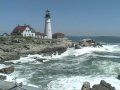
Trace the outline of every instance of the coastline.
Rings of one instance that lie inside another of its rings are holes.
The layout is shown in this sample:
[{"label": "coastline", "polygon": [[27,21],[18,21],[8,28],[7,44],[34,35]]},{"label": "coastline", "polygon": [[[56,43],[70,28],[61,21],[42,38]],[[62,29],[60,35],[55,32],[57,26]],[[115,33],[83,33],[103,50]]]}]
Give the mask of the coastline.
[{"label": "coastline", "polygon": [[[1,57],[6,59],[3,60],[2,58],[1,63],[5,63],[3,62],[6,61],[15,59],[19,59],[21,55],[22,56],[27,56],[29,54],[37,54],[50,55],[56,53],[57,51],[59,55],[60,54],[66,51],[67,48],[72,46],[73,42],[66,38],[56,39],[51,40],[47,39],[44,40],[32,38],[9,38],[5,39],[4,37],[5,41],[4,39],[0,44],[1,45],[0,52],[0,57],[3,56]],[[108,81],[105,83],[105,85],[101,84],[101,83],[96,86],[94,85],[95,86],[91,85],[94,87],[96,87],[96,89],[93,90],[98,90],[97,88],[100,88],[100,89],[101,90],[101,88],[105,88],[106,88],[106,85],[110,86],[109,87],[109,88],[113,88],[113,90],[114,90],[114,88],[108,84],[106,84],[108,82]],[[86,46],[86,47],[89,46],[87,47],[91,46],[91,41],[90,44],[86,44],[86,42],[82,42],[84,41],[82,39],[81,43],[78,44],[78,43],[75,45]],[[83,49],[80,46],[81,50]],[[80,86],[81,90],[83,89]],[[78,50],[80,50],[79,47]],[[84,39],[87,40],[89,39]],[[93,43],[92,45],[94,46]],[[100,49],[99,46],[98,48]],[[8,64],[10,64],[9,62]],[[103,89],[105,90],[107,89]],[[95,43],[96,45],[96,42]]]},{"label": "coastline", "polygon": [[68,47],[71,47],[72,43],[72,41],[71,41],[67,38],[51,39],[53,40],[47,39],[41,39],[27,37],[27,38],[20,37],[22,38],[17,37],[19,38],[15,37],[16,38],[12,37],[1,37],[0,40],[0,47],[1,45],[0,52],[0,62],[2,62],[10,60],[15,60],[20,58],[20,56],[25,56],[29,54],[42,54],[46,55],[46,54],[50,55],[54,53],[58,52],[58,54],[60,54],[64,52],[65,52]]}]

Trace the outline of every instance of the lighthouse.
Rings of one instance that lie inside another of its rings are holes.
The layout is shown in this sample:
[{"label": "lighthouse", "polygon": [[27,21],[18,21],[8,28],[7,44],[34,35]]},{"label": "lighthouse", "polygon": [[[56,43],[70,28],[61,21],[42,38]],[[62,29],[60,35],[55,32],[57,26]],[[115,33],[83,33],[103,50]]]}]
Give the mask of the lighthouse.
[{"label": "lighthouse", "polygon": [[52,35],[51,26],[51,20],[50,11],[48,10],[46,10],[45,19],[45,31],[44,29],[45,38],[50,39],[52,39]]}]

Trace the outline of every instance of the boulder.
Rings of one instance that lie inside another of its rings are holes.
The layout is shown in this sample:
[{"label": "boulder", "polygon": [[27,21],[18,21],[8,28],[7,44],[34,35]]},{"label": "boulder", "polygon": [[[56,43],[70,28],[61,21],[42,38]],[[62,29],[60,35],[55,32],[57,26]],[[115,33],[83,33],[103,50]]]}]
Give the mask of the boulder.
[{"label": "boulder", "polygon": [[77,44],[75,45],[75,49],[81,49],[81,46]]},{"label": "boulder", "polygon": [[4,63],[2,62],[10,60],[15,60],[20,58],[20,56],[18,52],[2,52],[4,53],[0,53],[0,62]]},{"label": "boulder", "polygon": [[40,58],[36,57],[33,59],[35,59],[39,62],[42,62],[47,59],[43,58]]},{"label": "boulder", "polygon": [[6,66],[0,69],[0,73],[9,74],[10,74],[14,72],[14,66],[10,65],[12,66]]},{"label": "boulder", "polygon": [[120,75],[118,75],[117,78],[118,79],[120,80]]},{"label": "boulder", "polygon": [[88,82],[84,82],[84,83],[81,90],[90,90],[90,83]]},{"label": "boulder", "polygon": [[6,80],[7,77],[3,75],[0,75],[0,80]]},{"label": "boulder", "polygon": [[3,61],[3,64],[8,65],[15,64],[13,62],[9,62],[5,61],[4,63]]},{"label": "boulder", "polygon": [[92,90],[115,90],[115,88],[113,87],[108,83],[103,80],[101,80],[100,84],[94,85],[93,86],[91,89]]},{"label": "boulder", "polygon": [[99,43],[92,39],[82,39],[79,43],[80,46],[85,47],[93,46],[94,47],[99,46],[97,47],[102,47],[102,44]]}]

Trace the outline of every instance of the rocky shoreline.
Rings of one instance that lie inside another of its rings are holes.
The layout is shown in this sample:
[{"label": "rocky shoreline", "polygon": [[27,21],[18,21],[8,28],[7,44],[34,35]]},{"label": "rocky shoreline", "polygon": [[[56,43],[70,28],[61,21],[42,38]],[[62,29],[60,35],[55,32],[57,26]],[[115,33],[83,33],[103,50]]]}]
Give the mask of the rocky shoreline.
[{"label": "rocky shoreline", "polygon": [[81,49],[83,47],[102,47],[102,45],[94,40],[92,39],[84,39],[79,41],[81,42],[77,42],[75,43],[67,38],[51,39],[53,40],[47,39],[41,39],[35,38],[25,37],[27,38],[21,37],[0,37],[0,62],[2,62],[10,60],[15,60],[20,58],[20,56],[25,56],[29,54],[39,54],[50,55],[57,52],[59,54],[63,53],[64,52],[65,52],[68,47],[74,47],[76,49]]},{"label": "rocky shoreline", "polygon": [[[0,68],[0,82],[4,83],[5,85],[9,84],[9,86],[7,87],[4,87],[3,84],[0,84],[0,90],[8,90],[9,87],[10,88],[14,87],[14,84],[11,82],[2,81],[7,79],[7,75],[13,73],[15,68],[13,67],[15,66],[10,64],[12,63],[8,62],[4,62],[7,61],[12,60],[16,60],[20,58],[20,56],[27,56],[29,54],[39,54],[50,55],[57,52],[59,54],[63,53],[64,52],[65,52],[68,47],[71,47],[72,43],[73,42],[67,39],[68,38],[53,39],[51,40],[47,39],[43,40],[43,39],[34,38],[26,37],[28,38],[20,37],[0,37],[0,64],[4,66]],[[29,90],[42,90],[42,88],[39,89],[27,86],[21,87],[24,88],[25,88]],[[23,89],[19,89],[21,88],[15,86],[15,89],[17,90],[21,90]],[[4,88],[8,88],[6,89]]]},{"label": "rocky shoreline", "polygon": [[0,40],[0,61],[1,63],[5,61],[11,60],[15,60],[20,58],[20,56],[25,56],[29,54],[40,54],[42,53],[46,55],[46,54],[50,54],[48,55],[58,52],[59,54],[64,52],[64,50],[65,52],[67,48],[71,46],[72,42],[73,41],[71,41],[66,38],[57,39],[47,40],[38,39],[27,37],[29,38],[16,38],[12,37],[6,38],[1,37]]},{"label": "rocky shoreline", "polygon": [[[76,49],[81,49],[82,47],[86,47],[90,46],[95,47],[102,47],[102,45],[91,39],[84,39],[79,42],[75,43],[74,43],[70,40],[66,38],[57,39],[47,40],[48,39],[44,40],[32,38],[28,37],[30,38],[16,38],[12,37],[6,38],[0,37],[0,64],[4,64],[3,63],[7,65],[4,61],[15,60],[20,58],[20,56],[27,56],[29,54],[39,54],[50,55],[57,52],[59,54],[63,53],[64,52],[65,52],[68,47],[72,47]],[[113,87],[108,83],[103,80],[101,80],[100,84],[93,85],[91,89],[90,87],[90,83],[89,82],[85,82],[82,87],[81,90],[115,90],[115,88]],[[0,76],[0,80],[5,80],[6,80],[6,76],[3,74],[9,74],[14,72],[14,67],[13,65],[9,65],[11,63],[8,63],[8,65],[10,66],[5,66],[4,68],[0,68],[0,73],[3,73]],[[117,77],[119,80],[120,76]],[[5,83],[10,83],[8,82],[3,82]],[[42,61],[41,58],[40,61]],[[32,89],[30,90],[35,90],[33,89]],[[2,82],[4,81],[0,81]]]}]

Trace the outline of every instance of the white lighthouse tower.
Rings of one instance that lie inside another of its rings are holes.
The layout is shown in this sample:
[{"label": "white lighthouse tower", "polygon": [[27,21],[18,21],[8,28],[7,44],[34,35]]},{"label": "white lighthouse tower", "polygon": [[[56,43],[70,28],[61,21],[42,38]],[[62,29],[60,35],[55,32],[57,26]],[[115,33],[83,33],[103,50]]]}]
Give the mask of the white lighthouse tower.
[{"label": "white lighthouse tower", "polygon": [[48,10],[46,10],[45,19],[45,28],[44,35],[45,33],[45,38],[50,39],[52,39],[52,35],[51,26],[51,20],[50,11]]}]

